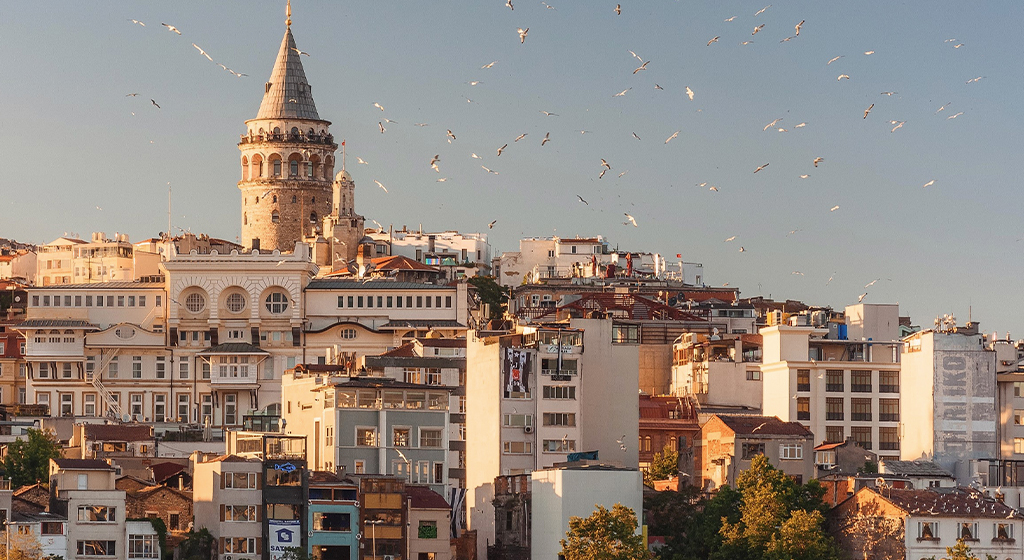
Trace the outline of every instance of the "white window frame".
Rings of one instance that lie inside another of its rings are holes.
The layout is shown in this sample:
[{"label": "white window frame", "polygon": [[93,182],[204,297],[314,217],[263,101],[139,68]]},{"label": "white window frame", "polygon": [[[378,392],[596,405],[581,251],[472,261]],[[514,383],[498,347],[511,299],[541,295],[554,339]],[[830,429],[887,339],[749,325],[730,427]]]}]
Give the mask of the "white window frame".
[{"label": "white window frame", "polygon": [[779,446],[779,455],[781,460],[803,460],[803,445],[798,443],[781,443]]}]

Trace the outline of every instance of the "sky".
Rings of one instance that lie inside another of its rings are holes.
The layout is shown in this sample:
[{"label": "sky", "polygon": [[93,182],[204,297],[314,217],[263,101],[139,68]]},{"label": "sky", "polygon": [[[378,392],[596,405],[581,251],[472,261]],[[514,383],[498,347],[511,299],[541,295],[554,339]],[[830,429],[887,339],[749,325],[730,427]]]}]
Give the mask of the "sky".
[{"label": "sky", "polygon": [[[945,312],[1024,339],[1021,299],[1024,265],[1018,170],[1024,118],[1019,22],[1024,21],[1024,2],[794,2],[742,1],[622,1],[619,16],[612,1],[513,0],[514,11],[499,0],[465,2],[352,0],[347,2],[294,0],[292,28],[319,113],[348,147],[348,169],[356,182],[356,211],[387,226],[488,233],[494,252],[517,250],[520,237],[605,235],[614,249],[655,252],[704,265],[706,283],[739,288],[743,297],[761,295],[841,308],[864,294],[867,303],[899,303],[901,314],[926,327]],[[254,118],[284,32],[284,0],[211,2],[6,2],[0,18],[3,171],[0,175],[0,237],[43,244],[67,233],[123,232],[140,241],[167,229],[170,187],[172,227],[234,240],[240,231],[240,155],[236,145],[246,119]],[[249,76],[237,78],[201,55],[192,42],[229,68]],[[428,164],[438,154],[440,174]],[[516,29],[530,28],[523,44]]]}]

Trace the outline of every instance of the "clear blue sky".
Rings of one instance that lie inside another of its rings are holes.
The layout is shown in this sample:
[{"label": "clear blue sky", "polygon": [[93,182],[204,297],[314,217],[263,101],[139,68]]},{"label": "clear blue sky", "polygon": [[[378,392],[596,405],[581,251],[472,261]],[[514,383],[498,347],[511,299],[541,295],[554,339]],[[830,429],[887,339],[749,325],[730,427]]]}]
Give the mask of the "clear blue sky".
[{"label": "clear blue sky", "polygon": [[[1024,241],[1017,174],[1022,136],[1020,23],[1024,18],[1021,2],[779,2],[755,17],[768,1],[640,2],[597,2],[516,0],[513,12],[500,0],[466,2],[294,1],[293,29],[319,111],[349,148],[349,169],[357,182],[357,211],[387,225],[478,231],[497,218],[490,238],[496,250],[515,250],[520,236],[603,234],[622,249],[654,251],[704,263],[710,284],[740,287],[744,296],[762,294],[842,307],[867,290],[867,302],[900,302],[902,312],[926,327],[936,315],[953,311],[965,322],[969,305],[985,330],[1024,332],[1020,301]],[[167,182],[174,188],[173,226],[235,240],[239,229],[239,154],[236,143],[245,119],[254,118],[284,30],[284,2],[227,0],[216,2],[5,2],[0,20],[3,173],[0,177],[0,237],[43,243],[67,232],[122,231],[139,240],[167,229]],[[225,65],[250,77],[238,79],[198,54],[193,41]],[[646,71],[631,74],[639,64],[629,49],[650,61]],[[625,211],[636,217],[639,228],[623,225]],[[799,38],[780,43],[805,19]],[[525,44],[519,42],[516,27],[530,27]],[[777,118],[785,133],[762,127]],[[440,176],[427,165],[439,153]],[[601,157],[613,168],[600,180]],[[181,37],[166,30],[161,21],[178,26]],[[452,145],[445,141],[446,128],[458,135]],[[377,121],[394,120],[381,135]],[[895,133],[890,119],[907,123]]]}]

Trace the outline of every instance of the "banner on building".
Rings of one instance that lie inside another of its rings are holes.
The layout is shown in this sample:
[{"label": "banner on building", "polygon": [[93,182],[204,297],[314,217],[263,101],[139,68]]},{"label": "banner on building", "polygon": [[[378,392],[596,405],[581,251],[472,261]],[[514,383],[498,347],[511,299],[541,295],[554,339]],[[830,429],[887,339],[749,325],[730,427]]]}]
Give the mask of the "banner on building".
[{"label": "banner on building", "polygon": [[511,393],[515,392],[524,393],[529,393],[529,383],[528,378],[530,367],[530,356],[529,352],[521,348],[504,348],[503,371],[504,377],[505,393]]},{"label": "banner on building", "polygon": [[302,547],[301,522],[298,520],[271,520],[268,522],[269,528],[269,540],[270,546],[269,550],[271,560],[279,560],[289,548]]},{"label": "banner on building", "polygon": [[451,509],[450,520],[450,537],[454,539],[459,537],[462,531],[465,527],[465,501],[467,490],[463,488],[450,488],[449,503]]}]

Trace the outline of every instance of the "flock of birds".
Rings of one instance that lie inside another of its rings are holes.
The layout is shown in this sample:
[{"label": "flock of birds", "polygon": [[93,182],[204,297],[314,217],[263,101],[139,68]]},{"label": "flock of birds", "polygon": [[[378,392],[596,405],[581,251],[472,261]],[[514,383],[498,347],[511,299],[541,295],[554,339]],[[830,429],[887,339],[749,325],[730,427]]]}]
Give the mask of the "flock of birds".
[{"label": "flock of birds", "polygon": [[[538,142],[540,147],[547,147],[549,143],[558,141],[549,129],[542,137],[536,136],[529,137],[528,131],[508,136],[509,140],[493,148],[494,161],[511,151],[520,143]],[[779,116],[762,126],[762,132],[786,133],[807,127],[809,123],[801,121],[787,127],[786,122],[788,118]],[[440,151],[425,159],[424,163],[433,171],[438,183],[445,183],[451,179],[442,173],[445,162]],[[635,60],[629,67],[631,76],[636,76],[650,71],[654,62],[632,50],[627,53]],[[815,31],[805,19],[792,22],[792,32],[779,39],[779,43],[791,43],[801,38],[801,32]],[[755,19],[749,37],[742,37],[741,45],[752,45],[755,37],[760,42],[772,28],[766,28],[766,23],[761,19]],[[380,134],[388,134],[388,125],[399,124],[386,116],[385,106],[379,101],[373,101],[372,106],[380,111],[377,126]],[[607,158],[594,156],[594,178],[601,180],[614,168]],[[895,91],[881,91],[881,100],[869,103],[859,115],[862,120],[869,120],[876,105],[899,94]],[[711,49],[720,48],[726,37],[734,37],[733,33],[724,32],[699,41],[703,48]],[[218,62],[196,43],[191,43],[198,54],[239,78],[248,76]],[[530,26],[516,26],[515,33],[510,39],[518,39],[518,45],[526,45],[528,38],[533,39]],[[680,87],[684,97],[680,96],[684,103],[696,101],[700,83]],[[481,169],[489,175],[500,175],[494,163],[490,163],[473,151],[469,157],[478,160]],[[753,174],[773,174],[776,168],[768,160],[761,163],[750,162]],[[904,119],[892,119],[887,121],[887,128],[892,135],[904,129],[908,121]],[[631,211],[622,211],[624,225],[639,228],[640,224]],[[713,193],[721,192],[725,185],[702,181],[696,185]],[[835,63],[842,68],[842,60],[848,55],[840,54],[822,61],[826,68]],[[608,92],[612,98],[624,98],[634,91],[635,84],[614,93]],[[826,158],[820,154],[807,161],[815,170],[826,163]],[[456,132],[449,128],[445,128],[444,140],[450,145],[457,142]],[[857,77],[851,78],[850,74],[844,72],[837,75],[836,81],[855,83]],[[682,131],[676,130],[662,140],[666,145],[679,138]],[[478,67],[483,71],[491,70],[500,64],[497,59]],[[615,18],[629,12],[617,3],[612,10]],[[182,36],[181,29],[166,23],[160,23],[169,32]],[[545,118],[558,118],[560,114],[544,109],[537,110]],[[767,5],[752,13],[754,18],[759,18],[773,7]],[[590,202],[580,193],[575,193],[576,200],[579,204],[590,207]],[[375,177],[374,182],[384,193],[391,193],[385,183]],[[955,113],[945,112],[946,119],[952,120],[964,115],[963,110]],[[478,87],[486,82],[474,79],[464,82],[471,87]],[[965,44],[950,38],[946,43],[954,43],[951,47],[959,50]],[[951,103],[945,103],[934,111],[935,116],[946,111]],[[931,177],[921,185],[924,189],[935,185],[937,180]],[[512,0],[505,0],[505,8],[518,14]],[[810,179],[812,170],[808,169],[797,176],[802,180]],[[725,24],[736,23],[739,16],[733,15],[723,20]],[[966,81],[967,86],[978,82],[985,76],[978,76]],[[355,156],[357,164],[370,166],[369,162],[361,157]],[[834,204],[827,210],[832,213],[840,211],[840,204]],[[641,143],[641,136],[632,130],[629,136]],[[546,2],[540,2],[546,10],[558,9]],[[416,127],[429,127],[429,122],[415,122]],[[658,91],[666,91],[660,84],[654,83],[653,88]],[[493,220],[486,225],[492,230],[499,221]],[[145,27],[142,21],[131,19],[130,23]],[[297,54],[309,57],[309,53],[294,48]],[[874,50],[863,51],[863,56],[871,56],[875,54]],[[737,235],[727,237],[726,242],[737,241]],[[630,170],[626,169],[617,174],[620,179]],[[748,252],[744,245],[740,245],[737,252]],[[152,107],[159,108],[157,101],[151,98]],[[859,295],[858,301],[863,301],[868,293]],[[590,130],[578,130],[580,135],[586,135]],[[463,97],[467,103],[475,103],[471,98]],[[802,230],[794,228],[787,236]],[[546,32],[537,24],[538,33]],[[794,273],[802,276],[804,272],[794,271]],[[139,95],[131,92],[132,97]],[[831,276],[826,285],[832,281]],[[853,73],[853,69],[846,71]]]}]

